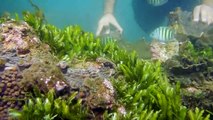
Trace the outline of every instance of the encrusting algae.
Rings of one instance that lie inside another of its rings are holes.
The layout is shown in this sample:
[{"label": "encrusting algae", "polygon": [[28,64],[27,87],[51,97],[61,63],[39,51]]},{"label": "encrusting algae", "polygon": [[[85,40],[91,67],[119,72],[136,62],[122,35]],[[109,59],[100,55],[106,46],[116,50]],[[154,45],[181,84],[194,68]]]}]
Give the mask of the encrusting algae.
[{"label": "encrusting algae", "polygon": [[[25,22],[16,22],[10,20],[1,24],[1,39],[0,46],[5,46],[0,48],[1,59],[4,60],[0,70],[0,83],[1,97],[6,105],[1,107],[2,119],[8,119],[8,109],[13,108],[19,110],[10,114],[17,119],[27,117],[43,119],[45,118],[58,119],[137,119],[180,119],[197,118],[198,115],[205,119],[209,119],[209,115],[205,116],[203,114],[204,111],[196,108],[195,111],[187,109],[186,106],[190,108],[191,103],[183,105],[181,95],[184,95],[182,87],[183,84],[175,79],[170,79],[177,77],[174,71],[166,71],[174,76],[168,78],[163,71],[168,69],[164,66],[162,68],[162,62],[141,60],[135,52],[129,53],[121,49],[113,42],[108,42],[104,45],[102,45],[99,38],[96,39],[93,34],[82,31],[79,26],[74,26],[68,27],[63,30],[59,29],[52,25],[42,23],[42,18],[38,18],[32,14],[26,11],[24,18],[34,29],[30,28]],[[176,43],[163,46],[163,54],[168,55],[162,60],[166,63],[170,60],[183,54],[177,51],[182,49],[180,45],[177,50]],[[195,59],[196,65],[188,65],[188,62],[183,64],[178,61],[174,62],[176,66],[170,66],[168,70],[189,69],[195,70],[200,69],[194,73],[202,71],[199,66],[199,59]],[[186,92],[196,93],[196,97],[203,96],[203,90],[201,93],[197,86],[190,85],[186,87]],[[34,87],[38,89],[43,95],[37,96],[34,93]],[[204,50],[202,54],[211,56],[208,50]],[[64,59],[61,62],[54,54]],[[189,100],[185,95],[183,103]],[[19,101],[15,105],[10,101]],[[200,73],[198,78],[204,78]],[[23,103],[26,109],[22,109]],[[207,74],[208,78],[212,74]],[[50,94],[53,90],[55,94]],[[211,69],[206,70],[210,73]],[[207,87],[208,82],[204,83]],[[12,87],[14,82],[14,88],[10,88]],[[43,43],[44,42],[48,43],[48,45]],[[169,83],[169,79],[172,84]]]},{"label": "encrusting algae", "polygon": [[31,46],[27,43],[33,42],[31,44],[37,43],[37,39],[33,37],[30,41],[28,33],[32,30],[31,29],[26,23],[21,24],[14,21],[8,21],[4,23],[2,23],[0,29],[1,33],[1,40],[0,44],[1,48],[0,53],[0,59],[1,63],[0,68],[0,90],[1,107],[1,111],[0,109],[1,114],[0,118],[3,119],[7,119],[8,117],[8,108],[14,108],[20,110],[26,98],[25,93],[26,95],[26,91],[23,90],[24,86],[22,86],[19,84],[23,77],[21,71],[19,61],[24,60],[22,61],[26,61],[25,57],[21,56],[28,53],[29,53],[29,46]]},{"label": "encrusting algae", "polygon": [[[106,59],[104,60],[100,60],[83,63],[78,63],[77,67],[81,64],[84,66],[77,68],[72,67],[64,61],[59,61],[56,57],[52,55],[48,46],[48,45],[41,43],[38,37],[35,36],[33,30],[25,22],[17,23],[14,21],[9,21],[4,23],[1,27],[1,35],[3,36],[1,40],[0,45],[3,46],[0,52],[1,56],[0,77],[0,90],[1,100],[3,100],[4,106],[1,107],[0,112],[2,113],[0,117],[2,119],[8,119],[8,109],[15,109],[20,110],[25,100],[29,98],[26,95],[33,91],[35,87],[42,93],[46,94],[50,89],[54,89],[57,96],[68,95],[75,92],[79,92],[76,97],[78,99],[82,99],[84,104],[92,111],[88,113],[94,113],[101,118],[104,111],[107,110],[112,110],[115,105],[115,95],[113,87],[111,83],[108,79],[113,76],[115,72],[114,68],[115,64]],[[91,116],[92,118],[95,116]]]}]

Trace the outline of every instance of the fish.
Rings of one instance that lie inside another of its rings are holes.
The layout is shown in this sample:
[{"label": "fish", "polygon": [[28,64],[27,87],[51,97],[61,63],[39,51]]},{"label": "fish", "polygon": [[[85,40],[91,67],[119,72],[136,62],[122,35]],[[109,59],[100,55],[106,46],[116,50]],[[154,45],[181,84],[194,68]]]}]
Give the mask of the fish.
[{"label": "fish", "polygon": [[156,28],[154,31],[150,33],[150,37],[153,39],[157,40],[163,43],[165,43],[169,41],[175,40],[175,36],[176,34],[175,30],[169,27],[165,27],[161,26],[161,27]]},{"label": "fish", "polygon": [[116,42],[121,40],[122,38],[121,37],[121,33],[118,31],[117,30],[108,28],[109,29],[105,29],[105,30],[102,34],[101,32],[101,36],[100,34],[101,41],[103,44],[107,44],[109,42]]},{"label": "fish", "polygon": [[160,6],[168,2],[168,0],[147,0],[148,4],[155,6]]}]

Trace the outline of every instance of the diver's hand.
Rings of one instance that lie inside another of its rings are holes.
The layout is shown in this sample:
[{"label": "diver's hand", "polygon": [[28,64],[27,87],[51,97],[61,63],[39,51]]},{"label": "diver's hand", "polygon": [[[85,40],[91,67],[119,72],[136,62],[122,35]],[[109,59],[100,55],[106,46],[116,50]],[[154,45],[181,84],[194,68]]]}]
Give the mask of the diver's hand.
[{"label": "diver's hand", "polygon": [[201,21],[208,24],[208,25],[212,23],[213,23],[213,8],[207,5],[203,4],[202,4],[200,5],[199,5],[194,8],[193,15],[193,21],[197,22],[200,21]]},{"label": "diver's hand", "polygon": [[105,14],[99,21],[97,30],[96,35],[97,36],[99,36],[103,28],[110,25],[111,23],[122,35],[123,30],[115,18],[113,14],[107,13],[109,14]]}]

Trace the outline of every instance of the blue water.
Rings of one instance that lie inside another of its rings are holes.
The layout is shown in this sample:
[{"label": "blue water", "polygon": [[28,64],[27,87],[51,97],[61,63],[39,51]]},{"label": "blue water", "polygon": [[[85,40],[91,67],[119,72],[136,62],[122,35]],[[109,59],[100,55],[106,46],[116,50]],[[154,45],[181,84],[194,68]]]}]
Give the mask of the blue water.
[{"label": "blue water", "polygon": [[[180,6],[184,8],[182,9],[192,10],[196,3],[195,0],[169,0],[169,2],[164,5],[160,7],[154,7],[147,4],[145,0],[117,0],[114,13],[118,21],[124,30],[123,35],[124,40],[131,41],[136,41],[140,40],[144,38],[149,39],[149,33],[155,28],[159,26],[166,25],[166,18],[169,12],[175,7]],[[83,30],[95,33],[96,31],[98,21],[103,14],[104,2],[106,0],[33,0],[33,2],[39,6],[44,12],[48,22],[57,26],[61,28],[65,27],[69,25],[73,25],[77,24],[81,26]],[[6,11],[13,13],[17,13],[21,14],[25,10],[33,10],[33,9],[27,0],[21,0],[17,1],[11,0],[1,0],[0,9],[0,14]]]}]

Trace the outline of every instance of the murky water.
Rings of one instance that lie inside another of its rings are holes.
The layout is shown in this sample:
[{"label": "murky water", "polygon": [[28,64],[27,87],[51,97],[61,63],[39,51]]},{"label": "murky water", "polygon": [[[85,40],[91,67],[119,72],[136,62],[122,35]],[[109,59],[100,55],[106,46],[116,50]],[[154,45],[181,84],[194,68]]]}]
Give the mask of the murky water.
[{"label": "murky water", "polygon": [[[149,36],[145,33],[149,33],[152,29],[161,25],[166,24],[166,18],[169,12],[174,8],[181,5],[185,9],[191,9],[196,4],[195,0],[169,0],[169,2],[162,6],[154,7],[150,5],[144,0],[117,0],[114,13],[116,18],[123,28],[124,30],[123,36],[126,40],[131,41],[135,41],[139,40],[144,37],[148,37]],[[95,33],[97,26],[98,21],[103,14],[104,0],[59,0],[61,1],[55,0],[33,0],[33,2],[39,6],[43,10],[48,21],[53,24],[59,27],[64,27],[68,25],[79,24],[85,31],[90,31]],[[30,5],[28,0],[17,1],[11,0],[1,0],[0,9],[0,14],[6,11],[13,13],[15,12],[20,14],[24,10],[30,10],[34,9]]]},{"label": "murky water", "polygon": [[[117,0],[115,7],[114,14],[119,23],[122,27],[124,31],[121,37],[125,42],[121,44],[132,43],[127,46],[134,49],[143,55],[148,53],[146,49],[150,46],[142,43],[144,38],[148,41],[150,41],[149,35],[152,30],[160,26],[167,25],[167,17],[168,13],[176,7],[181,6],[185,10],[191,11],[194,6],[198,3],[197,0],[169,0],[165,5],[155,7],[148,4],[146,0]],[[103,14],[104,4],[105,0],[44,0],[33,0],[34,3],[43,11],[48,22],[57,26],[61,28],[65,27],[69,25],[74,25],[79,24],[83,29],[83,30],[95,33],[97,28],[97,25],[99,20]],[[16,13],[21,14],[24,10],[32,11],[33,9],[28,0],[15,1],[13,0],[1,0],[0,9],[0,14],[5,13],[3,12],[7,11],[11,13]]]}]

